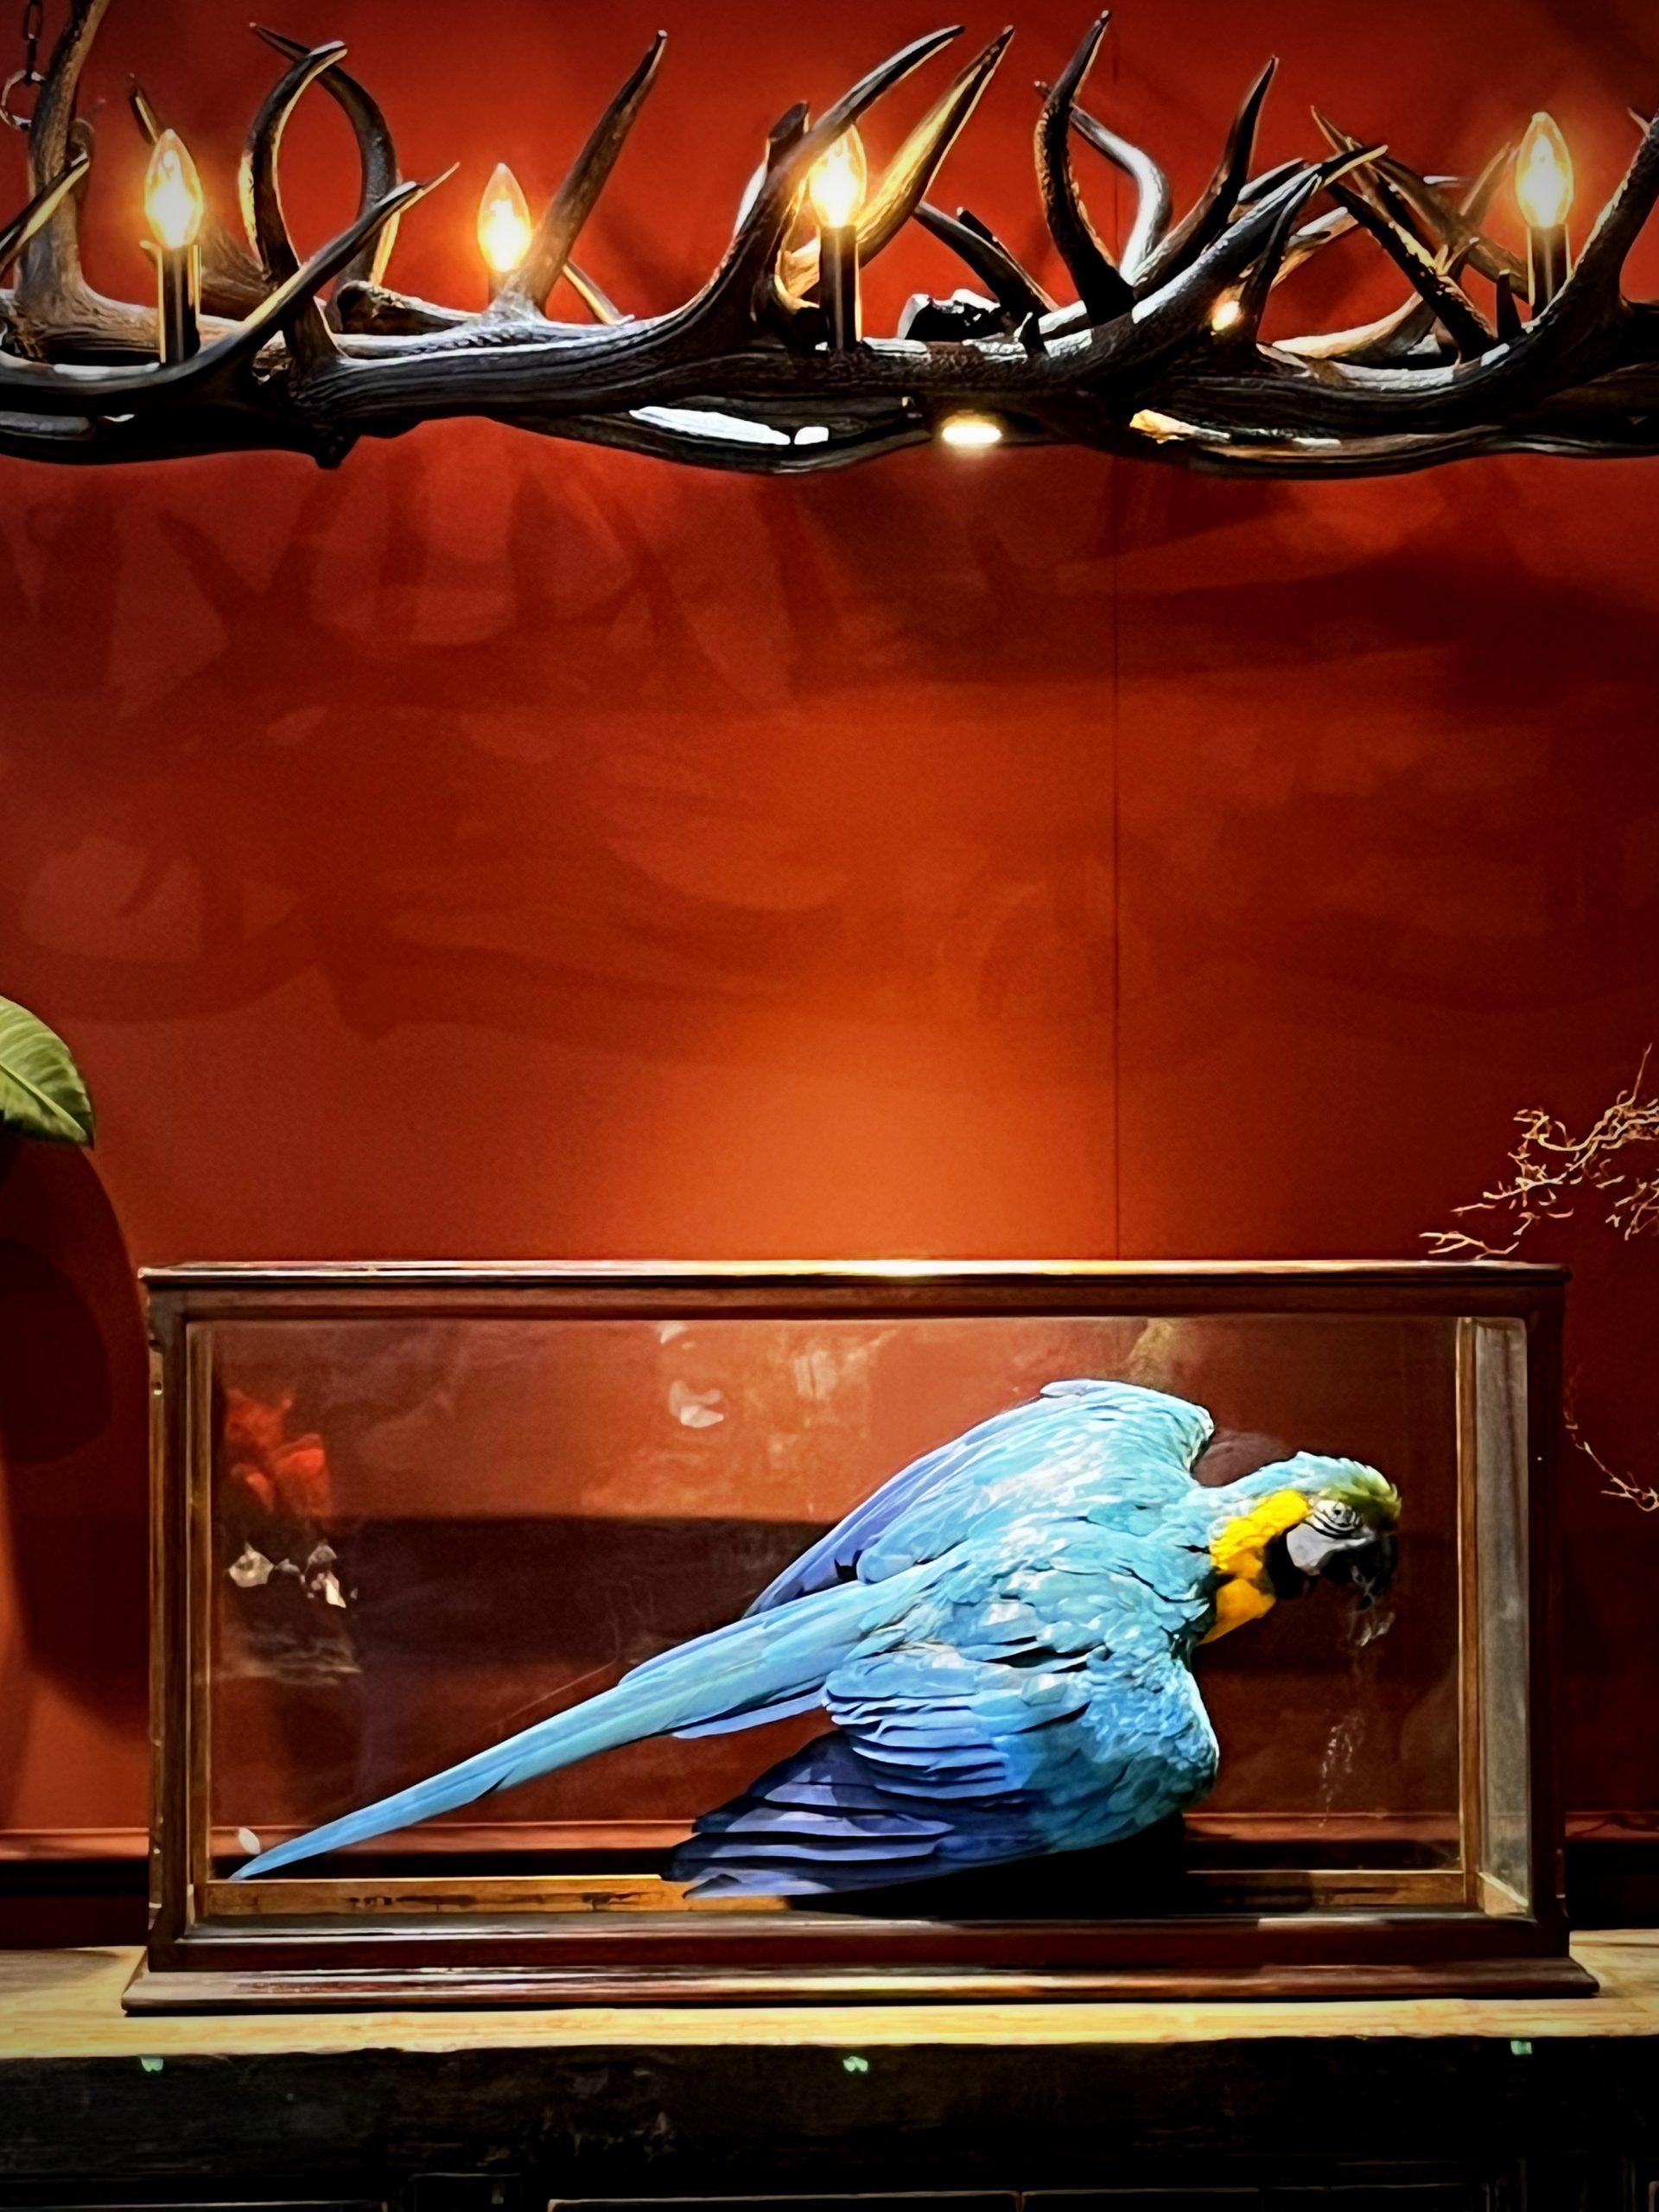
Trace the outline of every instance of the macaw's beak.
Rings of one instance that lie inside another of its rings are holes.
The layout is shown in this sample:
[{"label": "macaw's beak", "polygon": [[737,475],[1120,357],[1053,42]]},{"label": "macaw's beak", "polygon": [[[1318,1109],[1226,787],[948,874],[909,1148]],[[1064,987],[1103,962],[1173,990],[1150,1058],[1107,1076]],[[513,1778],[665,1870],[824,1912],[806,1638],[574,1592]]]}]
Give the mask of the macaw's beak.
[{"label": "macaw's beak", "polygon": [[1351,1586],[1358,1592],[1361,1611],[1368,1609],[1386,1593],[1392,1583],[1397,1566],[1398,1541],[1393,1535],[1378,1535],[1330,1562],[1324,1571],[1327,1580]]},{"label": "macaw's beak", "polygon": [[1368,1532],[1344,1538],[1331,1537],[1305,1524],[1290,1530],[1285,1544],[1290,1560],[1304,1575],[1315,1576],[1357,1590],[1362,1610],[1368,1608],[1386,1592],[1393,1580],[1397,1563],[1398,1543],[1395,1535]]}]

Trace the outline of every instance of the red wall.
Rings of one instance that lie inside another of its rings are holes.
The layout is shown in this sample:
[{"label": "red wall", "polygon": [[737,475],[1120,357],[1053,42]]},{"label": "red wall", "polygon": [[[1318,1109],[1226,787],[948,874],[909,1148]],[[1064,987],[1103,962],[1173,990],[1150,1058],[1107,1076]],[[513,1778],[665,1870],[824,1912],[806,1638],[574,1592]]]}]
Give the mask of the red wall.
[{"label": "red wall", "polygon": [[[1084,456],[916,454],[838,480],[773,486],[706,478],[461,424],[356,454],[335,478],[279,458],[85,476],[5,464],[0,476],[0,983],[73,1036],[103,1111],[95,1159],[14,1151],[0,1192],[0,1827],[135,1827],[143,1819],[143,1353],[129,1265],[194,1255],[1404,1254],[1499,1166],[1515,1108],[1540,1100],[1581,1119],[1625,1079],[1659,1027],[1655,467],[1491,463],[1377,486],[1229,486]],[[474,199],[499,156],[541,194],[661,17],[674,35],[668,68],[582,252],[629,306],[671,304],[710,267],[766,124],[796,97],[823,98],[931,17],[871,0],[791,14],[744,0],[573,9],[302,0],[282,27],[344,38],[399,126],[407,171],[463,170],[407,227],[394,273],[411,288],[474,295]],[[1345,12],[1302,0],[1138,0],[1120,14],[1097,99],[1197,188],[1237,94],[1267,50],[1286,55],[1265,155],[1312,149],[1311,99],[1425,166],[1473,169],[1540,104],[1557,109],[1597,200],[1634,143],[1624,108],[1659,98],[1659,64],[1637,1],[1402,0]],[[1570,1471],[1573,1801],[1582,1808],[1659,1807],[1649,1587],[1659,1529]],[[111,289],[143,284],[133,219],[140,149],[118,107],[130,67],[188,134],[220,199],[270,57],[209,0],[118,0],[90,90],[106,102],[92,266]],[[1027,145],[1033,94],[1083,27],[1060,0],[1027,0],[1010,63],[953,162],[950,190],[1040,257]],[[1587,1239],[1577,1330],[1586,1414],[1610,1453],[1652,1453],[1654,1293]],[[325,108],[291,133],[290,202],[307,239],[349,205],[340,130]],[[1300,285],[1309,322],[1395,295],[1359,252]],[[919,236],[880,271],[876,314],[957,275]]]}]

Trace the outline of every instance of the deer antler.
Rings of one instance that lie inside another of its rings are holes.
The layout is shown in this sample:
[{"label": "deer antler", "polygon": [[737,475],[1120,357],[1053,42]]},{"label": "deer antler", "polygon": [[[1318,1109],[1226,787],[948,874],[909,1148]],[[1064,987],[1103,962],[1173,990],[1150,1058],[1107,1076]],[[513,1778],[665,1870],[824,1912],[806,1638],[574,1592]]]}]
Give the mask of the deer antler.
[{"label": "deer antler", "polygon": [[[1078,104],[1109,24],[1099,18],[1043,99],[1036,131],[1037,183],[1052,238],[1077,296],[1058,303],[976,215],[941,212],[926,197],[1004,55],[1006,32],[963,67],[900,145],[858,219],[860,257],[871,260],[914,220],[962,259],[979,289],[912,299],[896,333],[833,351],[813,305],[818,256],[802,209],[807,173],[834,142],[958,35],[944,30],[904,48],[815,118],[796,107],[781,118],[720,266],[690,300],[663,315],[625,316],[571,259],[658,73],[664,41],[654,40],[577,155],[522,259],[487,307],[471,314],[386,289],[385,266],[399,219],[430,188],[403,181],[387,119],[334,44],[311,48],[265,30],[285,69],[254,119],[241,174],[247,246],[211,219],[203,230],[204,343],[193,359],[161,367],[154,308],[106,298],[86,283],[79,253],[76,208],[95,155],[90,127],[75,115],[77,86],[110,0],[70,0],[70,17],[41,86],[31,134],[29,204],[0,234],[0,277],[16,263],[16,289],[0,291],[0,451],[50,460],[116,461],[267,448],[337,461],[361,435],[395,436],[425,421],[472,414],[549,435],[721,467],[781,474],[840,466],[928,439],[956,413],[986,414],[1012,442],[1082,445],[1212,469],[1313,475],[1391,474],[1472,454],[1531,450],[1589,455],[1659,452],[1659,309],[1624,300],[1621,271],[1659,192],[1659,124],[1647,130],[1630,169],[1559,296],[1523,320],[1522,263],[1484,228],[1508,149],[1463,194],[1323,122],[1332,158],[1250,172],[1270,63],[1243,101],[1209,186],[1179,223],[1158,163]],[[339,237],[302,261],[283,220],[278,162],[288,118],[314,86],[342,108],[360,149],[360,206]],[[1412,287],[1404,308],[1364,328],[1264,341],[1261,324],[1271,294],[1311,257],[1351,232],[1382,248]],[[1091,222],[1072,158],[1079,143],[1098,151],[1135,182],[1137,210],[1117,251]],[[563,277],[594,320],[557,321],[547,304]],[[153,138],[158,114],[135,87],[133,111]]]}]

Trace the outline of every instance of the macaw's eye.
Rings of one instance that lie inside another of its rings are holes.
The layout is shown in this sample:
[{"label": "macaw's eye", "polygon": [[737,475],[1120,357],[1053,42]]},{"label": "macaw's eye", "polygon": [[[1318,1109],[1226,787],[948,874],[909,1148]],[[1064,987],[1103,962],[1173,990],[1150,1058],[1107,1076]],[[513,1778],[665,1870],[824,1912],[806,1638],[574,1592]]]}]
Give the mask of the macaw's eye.
[{"label": "macaw's eye", "polygon": [[1321,1500],[1315,1507],[1310,1517],[1312,1525],[1322,1533],[1335,1537],[1348,1536],[1358,1531],[1363,1525],[1359,1515],[1351,1506],[1336,1500]]}]

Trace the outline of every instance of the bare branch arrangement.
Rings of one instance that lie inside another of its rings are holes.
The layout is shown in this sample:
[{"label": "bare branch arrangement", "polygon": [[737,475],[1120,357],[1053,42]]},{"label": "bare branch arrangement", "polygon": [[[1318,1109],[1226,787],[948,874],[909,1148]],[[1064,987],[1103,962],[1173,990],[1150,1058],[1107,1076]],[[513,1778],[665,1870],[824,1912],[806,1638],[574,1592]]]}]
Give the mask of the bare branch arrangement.
[{"label": "bare branch arrangement", "polygon": [[1454,1213],[1459,1220],[1485,1216],[1494,1220],[1497,1242],[1481,1234],[1452,1230],[1431,1233],[1427,1238],[1433,1258],[1510,1258],[1535,1227],[1573,1217],[1573,1194],[1588,1191],[1607,1199],[1606,1225],[1627,1241],[1659,1229],[1659,1167],[1636,1173],[1626,1156],[1634,1147],[1659,1146],[1659,1096],[1643,1096],[1650,1047],[1633,1079],[1578,1137],[1560,1119],[1540,1107],[1523,1109],[1515,1117],[1522,1135],[1509,1155],[1514,1175]]},{"label": "bare branch arrangement", "polygon": [[1563,1421],[1567,1436],[1574,1449],[1586,1458],[1603,1478],[1605,1486],[1604,1494],[1632,1505],[1645,1514],[1659,1513],[1659,1488],[1638,1483],[1634,1478],[1612,1467],[1585,1435],[1574,1408],[1570,1403],[1564,1408]]},{"label": "bare branch arrangement", "polygon": [[[1659,1147],[1659,1096],[1645,1094],[1650,1046],[1632,1080],[1580,1135],[1574,1135],[1560,1118],[1540,1108],[1525,1109],[1515,1117],[1522,1135],[1510,1154],[1512,1175],[1454,1213],[1458,1219],[1486,1218],[1491,1231],[1455,1230],[1430,1233],[1426,1238],[1432,1257],[1451,1260],[1510,1258],[1535,1229],[1573,1220],[1577,1194],[1589,1193],[1605,1205],[1605,1224],[1626,1243],[1659,1230],[1659,1165],[1637,1167],[1629,1155],[1644,1147]],[[1569,1440],[1603,1478],[1606,1493],[1650,1514],[1659,1512],[1659,1486],[1643,1484],[1611,1466],[1588,1439],[1569,1398],[1563,1419]]]},{"label": "bare branch arrangement", "polygon": [[[1319,118],[1331,156],[1252,174],[1255,133],[1273,65],[1250,87],[1205,191],[1179,221],[1159,165],[1079,105],[1108,22],[1100,17],[1042,100],[1034,143],[1043,213],[1077,297],[1058,302],[973,212],[941,210],[926,195],[1008,46],[1005,32],[955,77],[846,222],[852,279],[913,220],[958,255],[975,283],[948,299],[913,296],[893,335],[850,336],[822,207],[814,225],[810,180],[879,102],[958,35],[948,29],[907,45],[819,115],[792,106],[775,126],[721,262],[699,292],[666,315],[624,314],[571,257],[659,69],[660,35],[612,101],[480,313],[461,312],[389,289],[385,271],[398,221],[433,186],[402,181],[387,119],[334,44],[309,48],[264,31],[288,67],[253,121],[240,171],[244,240],[203,212],[189,159],[141,91],[132,103],[188,220],[158,219],[161,309],[103,297],[83,276],[76,214],[95,152],[75,92],[109,0],[76,0],[48,68],[31,78],[30,201],[0,234],[0,277],[16,264],[16,287],[0,293],[0,452],[56,461],[120,461],[258,448],[298,451],[332,466],[362,436],[394,437],[429,420],[468,416],[685,462],[777,475],[834,467],[927,441],[1071,444],[1233,473],[1374,476],[1499,451],[1623,456],[1659,451],[1659,309],[1623,297],[1621,270],[1659,192],[1659,122],[1649,128],[1626,177],[1569,270],[1563,206],[1537,213],[1525,263],[1482,228],[1515,151],[1503,148],[1469,188],[1419,173]],[[287,232],[279,185],[280,143],[296,103],[315,85],[340,105],[361,149],[360,209],[341,234],[302,262]],[[1261,320],[1274,289],[1342,234],[1360,230],[1390,258],[1409,289],[1398,311],[1363,327],[1263,343]],[[1073,160],[1085,144],[1133,181],[1137,212],[1116,257],[1089,217]],[[589,320],[555,321],[547,303],[563,277]]]}]

